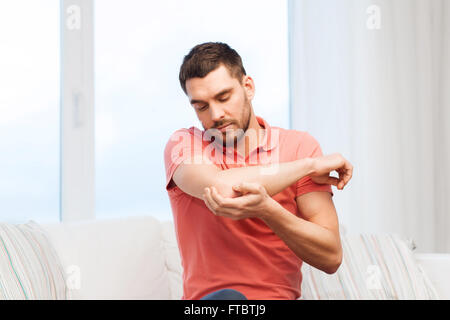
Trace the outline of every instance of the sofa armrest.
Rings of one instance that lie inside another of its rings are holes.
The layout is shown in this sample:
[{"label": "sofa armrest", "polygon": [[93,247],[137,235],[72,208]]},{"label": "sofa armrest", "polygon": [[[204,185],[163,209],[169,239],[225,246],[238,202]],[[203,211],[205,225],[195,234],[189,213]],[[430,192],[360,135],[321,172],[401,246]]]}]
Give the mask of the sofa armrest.
[{"label": "sofa armrest", "polygon": [[181,300],[183,293],[183,286],[182,281],[183,269],[180,255],[176,238],[176,235],[173,221],[169,220],[169,221],[161,221],[162,229],[162,237],[163,247],[165,251],[165,261],[168,274],[169,285],[170,289],[171,299],[176,300]]},{"label": "sofa armrest", "polygon": [[414,255],[418,263],[422,268],[436,289],[441,299],[450,299],[450,254],[444,253],[415,253]]}]

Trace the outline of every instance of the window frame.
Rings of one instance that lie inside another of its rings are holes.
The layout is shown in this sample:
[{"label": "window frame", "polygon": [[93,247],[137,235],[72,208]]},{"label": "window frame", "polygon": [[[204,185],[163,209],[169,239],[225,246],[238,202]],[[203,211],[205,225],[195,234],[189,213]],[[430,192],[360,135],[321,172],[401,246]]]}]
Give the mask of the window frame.
[{"label": "window frame", "polygon": [[95,156],[94,143],[95,137],[94,126],[95,122],[94,113],[94,61],[93,0],[60,0],[61,67],[60,90],[60,109],[61,113],[60,126],[60,222],[90,219],[95,218]]}]

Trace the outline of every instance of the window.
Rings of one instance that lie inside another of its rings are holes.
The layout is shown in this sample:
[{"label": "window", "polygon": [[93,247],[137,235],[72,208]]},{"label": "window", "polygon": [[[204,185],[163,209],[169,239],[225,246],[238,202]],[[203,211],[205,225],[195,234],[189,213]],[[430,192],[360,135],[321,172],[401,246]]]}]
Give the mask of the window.
[{"label": "window", "polygon": [[149,214],[161,219],[172,219],[169,201],[165,189],[165,175],[163,157],[164,146],[172,132],[180,128],[195,126],[202,128],[178,82],[178,72],[183,58],[195,44],[210,41],[226,42],[240,54],[247,72],[255,80],[256,94],[253,103],[255,112],[267,120],[270,124],[287,128],[289,124],[287,3],[279,0],[263,1],[259,0],[245,1],[178,1],[96,0],[94,9],[95,51],[95,122],[96,218]]},{"label": "window", "polygon": [[[272,125],[288,127],[288,65],[287,2],[278,0],[218,1],[177,1],[99,0],[74,4],[69,1],[8,0],[0,2],[0,184],[0,221],[16,223],[32,220],[42,223],[94,217],[101,218],[149,214],[162,219],[172,219],[169,200],[165,190],[163,151],[170,134],[182,127],[201,126],[178,82],[178,72],[183,58],[195,44],[210,41],[226,42],[241,54],[247,72],[256,82],[256,96],[253,101],[254,110]],[[90,148],[95,140],[95,160]],[[94,82],[95,96],[89,91]],[[95,120],[95,133],[90,125]],[[92,71],[92,51],[95,65]],[[64,70],[64,80],[59,73]]]},{"label": "window", "polygon": [[59,124],[59,62],[60,58],[59,21],[59,1],[9,0],[0,2],[0,210],[0,222],[21,223],[31,219],[37,222],[54,222],[59,220],[60,191],[59,186],[60,129]]}]

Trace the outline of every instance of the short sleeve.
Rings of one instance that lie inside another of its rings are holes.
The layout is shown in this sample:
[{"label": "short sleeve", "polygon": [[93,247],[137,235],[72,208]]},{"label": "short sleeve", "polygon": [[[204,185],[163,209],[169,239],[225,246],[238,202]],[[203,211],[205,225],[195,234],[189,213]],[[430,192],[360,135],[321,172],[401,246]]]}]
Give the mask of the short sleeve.
[{"label": "short sleeve", "polygon": [[[319,157],[323,155],[321,148],[319,143],[313,136],[306,132],[302,132],[299,139],[299,143],[297,151],[297,159],[309,158]],[[296,186],[296,197],[310,192],[319,191],[325,191],[330,192],[333,197],[332,186],[328,184],[318,184],[311,180],[312,179],[308,176],[297,181]]]},{"label": "short sleeve", "polygon": [[202,135],[200,131],[185,129],[179,129],[172,134],[166,144],[164,152],[164,157],[166,176],[166,190],[169,190],[169,185],[175,171],[180,164],[187,161],[194,161],[200,157],[201,159],[203,150],[202,139]]}]

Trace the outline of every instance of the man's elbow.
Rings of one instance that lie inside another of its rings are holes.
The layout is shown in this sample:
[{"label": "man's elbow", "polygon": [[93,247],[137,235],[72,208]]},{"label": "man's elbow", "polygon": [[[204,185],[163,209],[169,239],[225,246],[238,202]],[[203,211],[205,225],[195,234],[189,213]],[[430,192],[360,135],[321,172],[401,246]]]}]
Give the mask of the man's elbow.
[{"label": "man's elbow", "polygon": [[230,184],[222,181],[220,180],[216,180],[210,187],[214,187],[221,196],[225,198],[234,198],[238,196],[239,196],[239,194],[233,190],[233,185]]},{"label": "man's elbow", "polygon": [[237,184],[237,183],[234,184],[225,177],[223,176],[224,172],[225,171],[219,171],[214,179],[214,183],[209,187],[215,187],[215,188],[220,195],[226,198],[234,198],[239,196],[239,193],[233,190],[233,186]]},{"label": "man's elbow", "polygon": [[342,249],[340,249],[338,253],[334,255],[329,264],[323,271],[330,275],[336,273],[340,266],[342,262],[342,258],[343,254],[342,253]]}]

